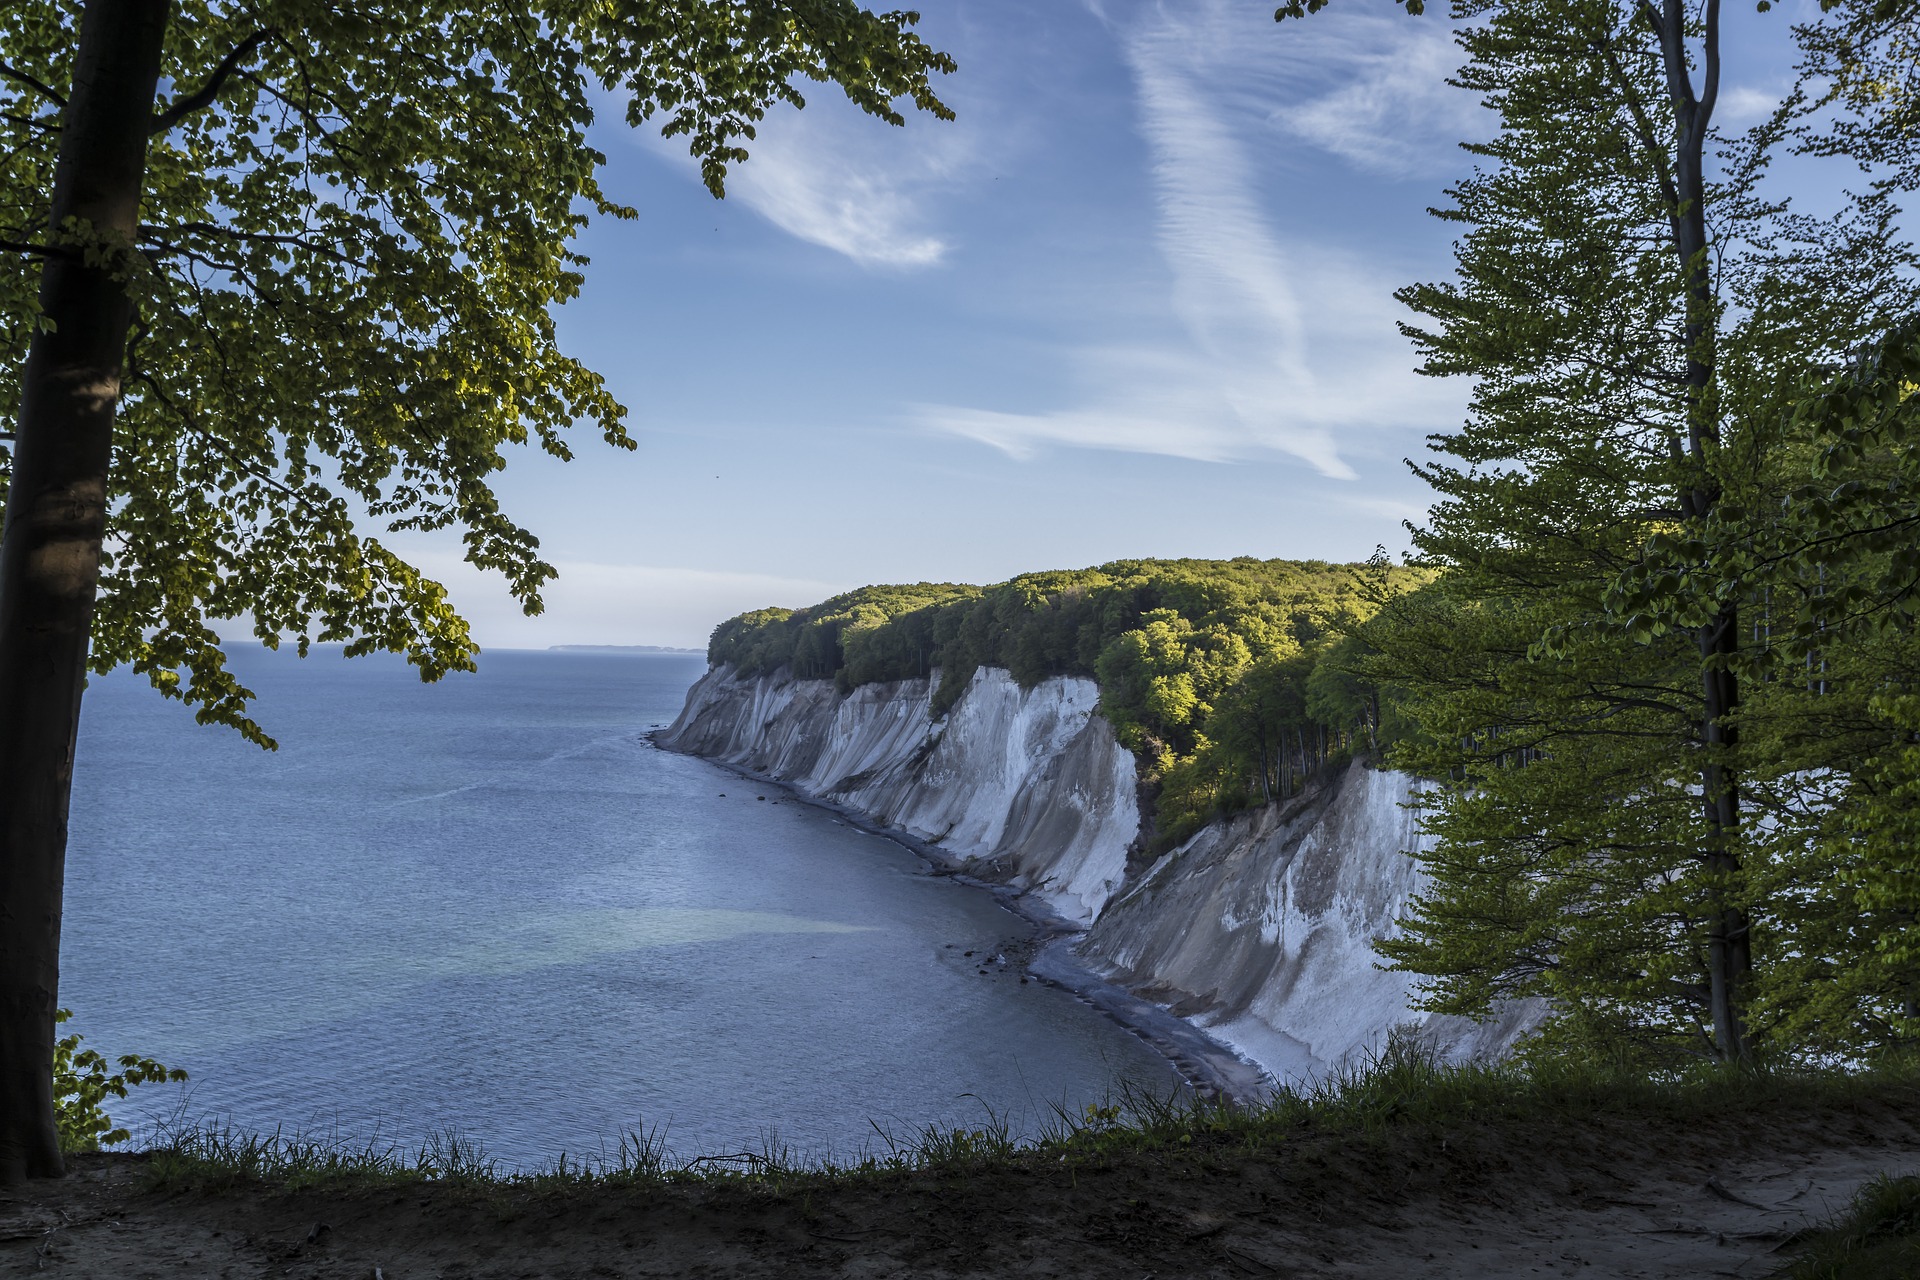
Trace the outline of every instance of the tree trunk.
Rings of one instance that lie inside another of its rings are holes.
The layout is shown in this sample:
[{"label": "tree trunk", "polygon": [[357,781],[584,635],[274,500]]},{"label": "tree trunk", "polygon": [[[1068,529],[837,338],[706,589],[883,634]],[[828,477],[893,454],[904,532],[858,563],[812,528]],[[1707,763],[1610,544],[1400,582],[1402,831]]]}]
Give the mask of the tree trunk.
[{"label": "tree trunk", "polygon": [[[1732,881],[1742,869],[1735,840],[1740,826],[1738,775],[1725,758],[1736,746],[1736,732],[1727,719],[1737,705],[1738,690],[1734,674],[1724,664],[1732,656],[1738,621],[1731,607],[1723,610],[1716,624],[1702,630],[1699,644],[1706,670],[1703,674],[1706,707],[1704,725],[1708,758],[1701,775],[1709,842],[1706,863],[1713,873]],[[1745,1060],[1751,1052],[1744,1010],[1747,983],[1752,967],[1749,915],[1737,902],[1720,898],[1708,922],[1710,1015],[1716,1051],[1725,1060]]]},{"label": "tree trunk", "polygon": [[[1687,12],[1681,0],[1663,0],[1663,10],[1654,20],[1679,133],[1674,158],[1674,206],[1671,223],[1675,250],[1684,276],[1688,455],[1696,473],[1681,503],[1690,522],[1704,523],[1724,496],[1714,470],[1721,437],[1713,390],[1715,320],[1709,237],[1705,213],[1704,142],[1719,88],[1719,2],[1707,0],[1701,22],[1703,86],[1696,98],[1686,55]],[[1738,841],[1740,824],[1738,775],[1732,755],[1736,742],[1732,719],[1739,706],[1739,688],[1731,662],[1737,652],[1739,632],[1736,606],[1727,602],[1695,635],[1702,666],[1702,804],[1708,838],[1703,863],[1720,880],[1707,921],[1709,949],[1709,1011],[1716,1053],[1724,1060],[1745,1060],[1751,1052],[1744,1014],[1745,990],[1751,969],[1750,922],[1743,907],[1725,897],[1727,885],[1741,870]]]},{"label": "tree trunk", "polygon": [[[27,360],[0,555],[0,1184],[63,1173],[51,1091],[63,878],[73,754],[104,529],[112,432],[133,305],[125,284],[114,279],[115,252],[89,266],[80,252],[47,257],[39,300],[54,330],[35,334]],[[52,212],[55,239],[70,217],[90,223],[97,238],[129,247],[136,233],[147,143],[168,16],[168,0],[89,0],[82,17],[73,86],[62,119]]]}]

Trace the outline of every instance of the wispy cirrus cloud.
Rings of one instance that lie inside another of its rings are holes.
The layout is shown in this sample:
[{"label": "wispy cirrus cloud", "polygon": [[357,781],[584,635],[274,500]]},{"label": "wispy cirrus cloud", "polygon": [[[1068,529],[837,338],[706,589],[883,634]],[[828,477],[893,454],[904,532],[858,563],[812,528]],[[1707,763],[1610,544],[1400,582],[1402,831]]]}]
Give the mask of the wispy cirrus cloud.
[{"label": "wispy cirrus cloud", "polygon": [[947,256],[952,243],[935,229],[929,206],[966,166],[971,140],[950,126],[925,118],[914,119],[907,130],[892,128],[845,105],[823,103],[798,113],[788,113],[763,125],[748,162],[738,167],[729,182],[733,194],[787,233],[839,253],[867,267],[914,268],[936,265]]},{"label": "wispy cirrus cloud", "polygon": [[[805,110],[777,109],[756,126],[756,138],[744,141],[750,159],[729,169],[728,200],[743,203],[788,234],[843,255],[865,267],[900,269],[926,268],[946,260],[953,243],[938,227],[933,205],[968,174],[977,153],[974,129],[914,112],[905,128],[891,127],[823,89],[810,94]],[[685,140],[641,130],[634,135],[643,147],[694,177],[698,168],[687,154]]]},{"label": "wispy cirrus cloud", "polygon": [[[1155,243],[1172,281],[1167,310],[1185,340],[1168,347],[1084,347],[1070,357],[1084,396],[1064,409],[1022,413],[953,406],[920,406],[914,418],[925,427],[981,441],[1020,458],[1052,445],[1145,452],[1214,462],[1274,452],[1296,457],[1331,479],[1355,477],[1342,448],[1354,434],[1382,424],[1432,424],[1458,415],[1459,394],[1415,376],[1390,282],[1355,256],[1328,248],[1277,217],[1254,157],[1271,166],[1272,132],[1291,130],[1291,145],[1316,147],[1376,174],[1406,166],[1414,153],[1368,143],[1370,129],[1390,134],[1392,117],[1428,90],[1385,90],[1389,59],[1371,39],[1341,28],[1326,38],[1275,34],[1266,16],[1218,2],[1138,11],[1130,22],[1098,12],[1120,41],[1134,84],[1140,131],[1149,149],[1156,216]],[[1447,64],[1417,38],[1418,64],[1402,73],[1443,85]],[[1365,108],[1336,130],[1342,108]]]},{"label": "wispy cirrus cloud", "polygon": [[1461,161],[1458,144],[1491,136],[1491,120],[1472,95],[1447,83],[1463,57],[1448,25],[1437,19],[1411,20],[1397,16],[1376,18],[1331,32],[1314,60],[1318,68],[1337,71],[1329,87],[1276,111],[1277,126],[1367,172],[1391,178],[1439,176],[1458,171]]}]

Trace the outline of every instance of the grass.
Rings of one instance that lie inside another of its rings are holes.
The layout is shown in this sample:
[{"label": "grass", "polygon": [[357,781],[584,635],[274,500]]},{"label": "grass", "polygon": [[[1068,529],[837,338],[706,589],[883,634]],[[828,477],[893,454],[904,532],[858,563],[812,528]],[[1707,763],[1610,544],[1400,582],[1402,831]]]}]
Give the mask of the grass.
[{"label": "grass", "polygon": [[269,1184],[295,1189],[325,1185],[419,1181],[484,1184],[501,1180],[499,1168],[480,1144],[450,1129],[436,1134],[411,1153],[377,1139],[359,1140],[276,1132],[262,1134],[219,1123],[175,1128],[163,1133],[163,1141],[149,1152],[149,1177],[159,1186],[217,1189],[245,1184]]},{"label": "grass", "polygon": [[[1447,1065],[1397,1043],[1374,1061],[1252,1106],[1128,1090],[1077,1113],[1057,1105],[1037,1136],[1022,1140],[992,1111],[972,1127],[925,1126],[898,1134],[875,1125],[875,1137],[850,1160],[801,1157],[769,1136],[759,1151],[677,1157],[657,1128],[629,1132],[613,1151],[563,1156],[538,1171],[502,1170],[481,1145],[448,1130],[415,1149],[336,1138],[256,1134],[221,1126],[184,1126],[170,1132],[148,1153],[148,1177],[157,1188],[175,1190],[253,1186],[358,1188],[413,1183],[562,1195],[608,1185],[643,1187],[677,1184],[748,1187],[778,1192],[921,1173],[968,1176],[1022,1168],[1074,1168],[1125,1161],[1201,1162],[1271,1153],[1319,1135],[1357,1141],[1383,1140],[1397,1131],[1508,1128],[1610,1115],[1683,1122],[1783,1105],[1802,1111],[1843,1107],[1868,1096],[1920,1099],[1920,1064],[1902,1061],[1865,1072],[1705,1069],[1654,1077],[1598,1065]],[[1920,1189],[1908,1186],[1902,1214],[1873,1221],[1913,1223]],[[1855,1271],[1809,1271],[1805,1277],[1854,1277]],[[1920,1274],[1910,1262],[1886,1275]]]},{"label": "grass", "polygon": [[1798,1258],[1778,1276],[1778,1280],[1909,1280],[1920,1273],[1920,1176],[1882,1177],[1862,1188],[1847,1214],[1833,1226],[1808,1238]]}]

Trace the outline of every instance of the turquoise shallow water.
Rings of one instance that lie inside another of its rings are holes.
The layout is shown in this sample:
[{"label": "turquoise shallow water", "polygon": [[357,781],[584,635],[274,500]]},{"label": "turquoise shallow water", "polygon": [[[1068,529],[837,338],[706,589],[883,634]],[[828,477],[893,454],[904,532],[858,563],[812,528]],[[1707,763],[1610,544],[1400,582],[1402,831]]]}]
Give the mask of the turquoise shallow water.
[{"label": "turquoise shallow water", "polygon": [[506,1163],[527,1166],[616,1146],[622,1133],[658,1126],[682,1155],[788,1145],[800,1152],[852,1154],[881,1128],[979,1121],[989,1108],[1029,1130],[1057,1103],[1076,1110],[1124,1080],[1165,1091],[1174,1077],[1142,1043],[1066,993],[976,964],[1026,930],[986,894],[929,875],[908,851],[704,762],[656,750],[641,735],[673,717],[703,661],[674,655],[490,652],[478,674],[423,687],[400,662],[243,651],[234,659],[281,751],[263,754],[120,673],[92,682],[83,711],[68,870],[61,998],[94,1048],[151,1054],[192,1073],[190,1087],[139,1090],[115,1112],[142,1124],[169,1116],[413,1142],[452,1126]]}]

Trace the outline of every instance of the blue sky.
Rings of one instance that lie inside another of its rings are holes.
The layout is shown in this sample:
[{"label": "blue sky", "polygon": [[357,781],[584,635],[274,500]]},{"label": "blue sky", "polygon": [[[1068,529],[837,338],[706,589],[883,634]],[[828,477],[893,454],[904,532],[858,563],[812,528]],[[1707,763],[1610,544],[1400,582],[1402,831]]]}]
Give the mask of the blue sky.
[{"label": "blue sky", "polygon": [[[1428,498],[1401,461],[1462,417],[1468,388],[1415,376],[1392,289],[1449,272],[1449,229],[1425,212],[1471,163],[1457,142],[1489,132],[1490,117],[1444,79],[1459,59],[1443,17],[1410,18],[1386,3],[1337,5],[1307,21],[1274,24],[1271,3],[1216,0],[926,0],[920,33],[961,64],[940,90],[960,119],[888,128],[813,85],[807,109],[770,118],[722,203],[707,195],[681,145],[625,129],[611,100],[597,129],[610,195],[641,210],[638,223],[596,223],[581,245],[592,258],[584,297],[560,311],[564,346],[608,377],[641,448],[620,455],[584,437],[574,464],[518,455],[499,483],[507,508],[536,531],[562,575],[541,618],[523,619],[498,583],[464,569],[452,540],[402,544],[450,587],[484,647],[613,642],[700,646],[716,622],[749,607],[808,604],[841,589],[881,581],[998,581],[1023,570],[1076,567],[1135,556],[1363,558],[1379,543],[1397,551]],[[1735,48],[1722,116],[1757,112],[1785,81],[1777,44],[1786,18],[1734,6]]]}]

